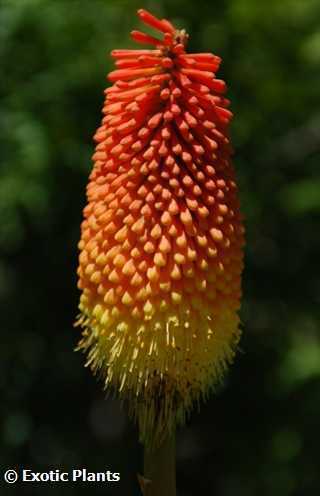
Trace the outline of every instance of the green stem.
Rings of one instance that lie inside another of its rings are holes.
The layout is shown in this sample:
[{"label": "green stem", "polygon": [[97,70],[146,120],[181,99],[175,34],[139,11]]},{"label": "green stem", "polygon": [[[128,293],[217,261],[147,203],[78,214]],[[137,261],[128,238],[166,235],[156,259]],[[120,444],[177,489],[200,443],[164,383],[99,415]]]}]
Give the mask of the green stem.
[{"label": "green stem", "polygon": [[175,462],[175,436],[173,435],[164,441],[161,446],[153,450],[145,449],[144,460],[144,478],[141,484],[144,496],[176,496],[176,485]]}]

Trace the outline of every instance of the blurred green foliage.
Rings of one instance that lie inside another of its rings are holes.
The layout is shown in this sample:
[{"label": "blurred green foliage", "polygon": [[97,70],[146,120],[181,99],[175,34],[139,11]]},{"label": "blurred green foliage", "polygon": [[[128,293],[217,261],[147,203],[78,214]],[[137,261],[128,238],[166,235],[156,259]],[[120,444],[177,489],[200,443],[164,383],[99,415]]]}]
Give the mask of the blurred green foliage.
[{"label": "blurred green foliage", "polygon": [[[0,140],[1,168],[0,191],[0,288],[2,327],[0,382],[2,393],[0,466],[5,467],[24,466],[39,470],[85,466],[89,469],[121,471],[122,481],[117,487],[90,486],[90,494],[138,494],[134,472],[140,469],[141,450],[136,441],[136,433],[115,401],[105,400],[101,387],[83,367],[83,356],[72,352],[79,336],[72,328],[79,296],[76,289],[77,243],[93,144],[92,136],[100,121],[105,76],[113,65],[108,54],[112,48],[133,46],[128,33],[138,25],[134,11],[143,6],[189,30],[191,51],[212,51],[224,57],[220,75],[227,81],[235,117],[232,128],[235,158],[247,231],[246,266],[244,275],[243,328],[242,349],[222,389],[178,435],[178,495],[252,496],[256,495],[313,496],[320,491],[318,452],[320,407],[319,250],[320,175],[319,170],[320,130],[320,39],[319,30],[320,4],[318,0],[270,0],[264,3],[253,0],[143,0],[2,0],[0,8],[0,56],[1,80]],[[8,494],[45,494],[53,487],[9,487]],[[78,494],[83,488],[59,485],[59,494]]]}]

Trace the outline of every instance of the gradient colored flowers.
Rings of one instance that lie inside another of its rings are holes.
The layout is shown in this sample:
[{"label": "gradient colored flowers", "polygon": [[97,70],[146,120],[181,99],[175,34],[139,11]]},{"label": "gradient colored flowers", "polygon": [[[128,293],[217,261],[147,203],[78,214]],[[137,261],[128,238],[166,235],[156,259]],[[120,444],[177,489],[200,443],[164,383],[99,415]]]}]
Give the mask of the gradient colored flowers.
[{"label": "gradient colored flowers", "polygon": [[232,360],[240,336],[238,311],[240,303],[241,287],[243,232],[233,168],[230,160],[231,150],[227,129],[232,115],[228,109],[229,101],[223,96],[226,90],[225,82],[215,77],[221,59],[209,53],[186,54],[187,33],[177,30],[168,20],[159,20],[144,10],[138,10],[141,20],[161,33],[161,40],[139,31],[132,31],[132,38],[139,43],[153,45],[152,49],[116,50],[112,52],[117,68],[107,76],[113,84],[106,92],[102,123],[95,135],[97,146],[93,156],[94,164],[87,189],[88,203],[84,210],[79,259],[80,316],[77,323],[84,329],[79,347],[88,353],[87,365],[102,375],[105,385],[126,401],[130,412],[139,423],[141,440],[149,445],[158,444],[179,423],[184,423],[187,412],[215,386]]}]

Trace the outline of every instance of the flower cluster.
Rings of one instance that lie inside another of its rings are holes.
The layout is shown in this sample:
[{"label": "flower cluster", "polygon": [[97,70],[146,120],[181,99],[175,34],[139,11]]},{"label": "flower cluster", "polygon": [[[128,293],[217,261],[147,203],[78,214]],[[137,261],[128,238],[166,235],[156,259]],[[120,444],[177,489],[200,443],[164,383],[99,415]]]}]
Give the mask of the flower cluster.
[{"label": "flower cluster", "polygon": [[88,357],[87,364],[95,372],[100,372],[107,386],[127,402],[131,413],[139,423],[142,441],[151,445],[159,443],[178,423],[183,423],[187,412],[215,386],[233,357],[240,336],[238,312],[241,294],[242,250],[244,238],[234,173],[230,158],[232,152],[228,135],[228,126],[232,115],[225,95],[226,84],[215,76],[221,61],[219,57],[208,53],[186,53],[187,36],[184,30],[177,30],[168,20],[160,20],[144,10],[139,10],[138,15],[142,21],[161,33],[161,40],[139,31],[132,31],[133,40],[150,45],[153,49],[113,50],[116,68],[107,78],[114,84],[106,90],[102,123],[95,135],[96,149],[93,157],[94,165],[87,188],[87,205],[84,210],[78,271],[81,294],[79,324],[83,329],[79,348],[85,350]]}]

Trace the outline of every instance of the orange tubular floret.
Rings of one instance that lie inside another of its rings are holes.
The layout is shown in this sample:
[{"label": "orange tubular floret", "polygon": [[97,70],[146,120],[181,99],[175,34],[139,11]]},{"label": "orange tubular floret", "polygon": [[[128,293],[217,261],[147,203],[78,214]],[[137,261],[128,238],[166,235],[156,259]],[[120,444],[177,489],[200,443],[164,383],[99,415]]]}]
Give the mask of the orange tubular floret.
[{"label": "orange tubular floret", "polygon": [[178,423],[183,423],[193,404],[206,397],[219,381],[233,357],[240,336],[238,312],[240,304],[244,232],[239,206],[228,128],[232,115],[228,108],[230,101],[223,97],[227,85],[215,76],[221,62],[220,57],[209,53],[185,53],[188,37],[185,31],[176,29],[169,21],[159,19],[143,9],[138,10],[140,20],[156,31],[159,38],[139,31],[132,31],[132,37],[136,42],[152,45],[151,49],[113,50],[111,55],[116,59],[116,69],[107,76],[113,85],[105,91],[102,122],[94,137],[97,144],[93,157],[94,164],[87,189],[88,204],[85,209],[81,232],[78,285],[81,290],[79,325],[84,329],[79,348],[87,352],[89,364],[93,371],[101,373],[107,386],[128,402],[130,413],[139,421],[141,440],[152,446],[160,443]]},{"label": "orange tubular floret", "polygon": [[133,57],[135,58],[139,56],[146,55],[157,56],[161,56],[162,54],[161,50],[157,50],[141,49],[137,50],[117,49],[119,50],[114,50],[111,52],[111,56],[115,58],[122,58]]},{"label": "orange tubular floret", "polygon": [[131,33],[131,36],[133,40],[139,43],[147,44],[151,44],[155,46],[156,46],[160,45],[161,41],[156,38],[147,34],[144,33],[137,30],[133,30]]},{"label": "orange tubular floret", "polygon": [[138,15],[143,22],[157,30],[158,30],[164,33],[174,33],[175,31],[174,27],[172,25],[169,21],[165,20],[160,20],[147,11],[143,9],[139,9],[138,11]]}]

